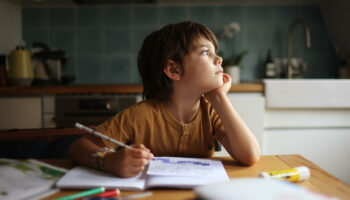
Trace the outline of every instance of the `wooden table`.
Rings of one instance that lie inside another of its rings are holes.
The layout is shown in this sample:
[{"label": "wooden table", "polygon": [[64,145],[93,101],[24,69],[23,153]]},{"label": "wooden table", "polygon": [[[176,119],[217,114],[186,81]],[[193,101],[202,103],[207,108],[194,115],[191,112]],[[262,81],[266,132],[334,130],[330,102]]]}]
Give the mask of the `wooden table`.
[{"label": "wooden table", "polygon": [[[343,199],[350,199],[350,186],[341,181],[306,159],[299,155],[279,155],[277,156],[262,156],[260,161],[256,164],[249,167],[241,166],[230,158],[214,158],[222,160],[225,168],[230,178],[247,177],[257,177],[260,172],[264,171],[281,170],[303,165],[309,167],[311,171],[311,177],[307,180],[296,184],[303,186],[312,190],[318,192]],[[168,189],[151,189],[153,195],[142,199],[146,200],[151,199],[157,199],[161,200],[168,199],[184,199],[188,200],[196,198],[194,193],[190,190]],[[72,163],[68,160],[42,160],[44,161],[57,166],[68,168],[68,169],[73,167]],[[79,190],[62,190],[59,192],[44,199],[50,199],[65,196],[74,193],[79,192]],[[121,196],[124,196],[136,193],[140,193],[143,191],[122,191]]]}]

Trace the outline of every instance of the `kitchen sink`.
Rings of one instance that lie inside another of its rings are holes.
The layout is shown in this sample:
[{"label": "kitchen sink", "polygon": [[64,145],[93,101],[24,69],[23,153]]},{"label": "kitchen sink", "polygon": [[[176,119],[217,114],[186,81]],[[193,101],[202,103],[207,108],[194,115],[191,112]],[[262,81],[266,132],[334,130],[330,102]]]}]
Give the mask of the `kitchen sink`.
[{"label": "kitchen sink", "polygon": [[350,79],[265,79],[264,81],[265,87],[266,108],[350,108]]}]

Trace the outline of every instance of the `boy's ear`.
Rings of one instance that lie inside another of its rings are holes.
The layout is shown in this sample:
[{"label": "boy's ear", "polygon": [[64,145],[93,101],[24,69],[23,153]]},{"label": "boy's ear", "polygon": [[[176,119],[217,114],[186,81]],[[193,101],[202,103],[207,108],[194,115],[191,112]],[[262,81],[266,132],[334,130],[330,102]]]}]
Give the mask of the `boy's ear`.
[{"label": "boy's ear", "polygon": [[176,81],[180,80],[182,77],[182,72],[180,67],[176,62],[172,60],[168,60],[168,61],[164,69],[164,72],[171,80]]}]

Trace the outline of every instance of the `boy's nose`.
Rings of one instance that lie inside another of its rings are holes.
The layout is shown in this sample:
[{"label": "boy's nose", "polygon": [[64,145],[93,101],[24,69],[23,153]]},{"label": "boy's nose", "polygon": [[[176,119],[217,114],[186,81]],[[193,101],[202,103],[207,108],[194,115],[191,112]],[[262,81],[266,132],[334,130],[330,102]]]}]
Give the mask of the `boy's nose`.
[{"label": "boy's nose", "polygon": [[217,55],[215,64],[223,65],[222,64],[223,60],[219,55],[218,57]]}]

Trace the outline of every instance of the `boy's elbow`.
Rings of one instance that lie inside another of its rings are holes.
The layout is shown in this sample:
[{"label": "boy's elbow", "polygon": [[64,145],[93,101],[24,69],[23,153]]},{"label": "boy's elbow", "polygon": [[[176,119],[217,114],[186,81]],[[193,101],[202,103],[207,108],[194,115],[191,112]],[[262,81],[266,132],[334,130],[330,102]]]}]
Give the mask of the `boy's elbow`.
[{"label": "boy's elbow", "polygon": [[246,166],[250,166],[255,164],[256,163],[260,160],[260,151],[256,151],[258,152],[252,152],[248,154],[250,155],[245,156],[245,158],[240,161],[240,163]]},{"label": "boy's elbow", "polygon": [[83,145],[82,145],[84,138],[82,137],[76,140],[69,146],[68,151],[69,158],[74,161],[77,161],[77,157],[78,159],[81,155],[81,151],[85,150],[84,149]]},{"label": "boy's elbow", "polygon": [[74,152],[76,152],[75,147],[76,145],[74,141],[69,147],[68,150],[68,154],[70,159],[73,160],[74,160]]},{"label": "boy's elbow", "polygon": [[259,161],[260,159],[260,153],[259,155],[255,155],[250,157],[245,164],[245,165],[249,166],[253,165]]}]

